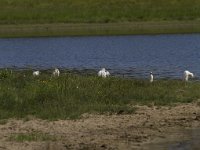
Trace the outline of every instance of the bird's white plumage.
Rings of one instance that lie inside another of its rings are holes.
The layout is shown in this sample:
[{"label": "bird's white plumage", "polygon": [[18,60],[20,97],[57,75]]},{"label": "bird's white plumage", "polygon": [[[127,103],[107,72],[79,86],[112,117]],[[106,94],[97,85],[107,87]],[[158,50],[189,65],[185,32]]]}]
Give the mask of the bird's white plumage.
[{"label": "bird's white plumage", "polygon": [[39,76],[40,72],[38,71],[34,71],[33,74],[33,76]]},{"label": "bird's white plumage", "polygon": [[60,72],[58,68],[54,68],[56,69],[53,71],[53,76],[59,76],[60,74]]},{"label": "bird's white plumage", "polygon": [[98,76],[106,78],[106,77],[110,76],[110,73],[104,68],[103,68],[98,72]]},{"label": "bird's white plumage", "polygon": [[152,72],[150,74],[150,82],[152,83],[154,78]]},{"label": "bird's white plumage", "polygon": [[194,75],[194,74],[187,70],[185,70],[183,74],[183,79],[186,81],[190,80],[189,79],[189,77],[192,77],[193,79]]}]

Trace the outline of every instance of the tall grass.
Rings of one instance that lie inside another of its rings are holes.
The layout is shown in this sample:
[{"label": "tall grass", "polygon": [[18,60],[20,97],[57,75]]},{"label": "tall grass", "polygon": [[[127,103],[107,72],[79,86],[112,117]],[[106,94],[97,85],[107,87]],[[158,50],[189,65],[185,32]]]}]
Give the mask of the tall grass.
[{"label": "tall grass", "polygon": [[200,20],[200,0],[0,0],[0,24],[40,23],[94,23],[121,22],[144,21],[172,20]]},{"label": "tall grass", "polygon": [[156,105],[166,105],[178,102],[190,102],[200,98],[200,82],[186,84],[182,81],[176,80],[163,80],[157,81],[151,84],[148,80],[143,80],[120,78],[113,77],[107,78],[100,78],[95,75],[82,75],[67,73],[62,73],[60,77],[52,77],[48,72],[44,72],[40,77],[32,77],[32,71],[16,71],[12,72],[8,70],[0,70],[0,119],[5,119],[11,117],[24,117],[28,115],[32,115],[40,118],[49,119],[56,119],[77,118],[84,113],[130,113],[134,112],[134,104],[149,104],[153,103]]}]

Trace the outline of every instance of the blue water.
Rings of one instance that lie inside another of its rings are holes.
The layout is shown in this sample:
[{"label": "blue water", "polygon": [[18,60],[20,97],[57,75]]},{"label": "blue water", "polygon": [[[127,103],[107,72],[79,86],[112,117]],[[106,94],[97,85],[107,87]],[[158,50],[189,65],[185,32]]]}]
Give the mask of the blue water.
[{"label": "blue water", "polygon": [[150,35],[128,36],[102,36],[80,37],[67,37],[45,38],[16,38],[0,39],[0,68],[32,68],[49,69],[55,67],[80,70],[91,69],[96,71],[103,67],[107,68],[113,75],[123,75],[131,77],[144,78],[148,76],[151,70],[157,78],[181,78],[184,70],[188,69],[195,74],[196,77],[200,76],[200,34],[185,34],[183,35]]}]

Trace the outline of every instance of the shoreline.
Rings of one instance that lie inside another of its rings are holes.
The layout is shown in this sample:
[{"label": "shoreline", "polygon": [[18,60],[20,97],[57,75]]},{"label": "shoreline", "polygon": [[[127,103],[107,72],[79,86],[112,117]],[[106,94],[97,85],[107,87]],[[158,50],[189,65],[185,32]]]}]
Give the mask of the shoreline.
[{"label": "shoreline", "polygon": [[48,37],[77,36],[90,36],[113,35],[145,35],[168,34],[179,34],[196,33],[200,33],[200,21],[149,21],[145,22],[135,22],[113,23],[75,23],[77,24],[69,23],[63,23],[41,24],[15,24],[17,25],[11,24],[4,24],[0,25],[0,38],[4,38],[27,37]]},{"label": "shoreline", "polygon": [[[53,121],[43,120],[31,117],[28,119],[8,119],[5,123],[0,125],[0,147],[7,149],[24,149],[28,150],[37,149],[57,149],[61,150],[66,148],[69,149],[138,149],[150,149],[151,145],[165,141],[167,142],[169,137],[175,133],[174,139],[179,140],[183,140],[181,132],[182,129],[200,129],[200,102],[196,102],[184,104],[180,103],[173,106],[144,106],[146,105],[138,106],[132,106],[138,108],[134,114],[115,114],[111,115],[85,114],[79,119],[73,120],[61,120]],[[37,133],[42,133],[50,135],[54,137],[54,140],[40,141],[22,141],[8,140],[11,135],[17,135],[22,133],[24,134]],[[180,131],[180,135],[176,134],[176,131]]]}]

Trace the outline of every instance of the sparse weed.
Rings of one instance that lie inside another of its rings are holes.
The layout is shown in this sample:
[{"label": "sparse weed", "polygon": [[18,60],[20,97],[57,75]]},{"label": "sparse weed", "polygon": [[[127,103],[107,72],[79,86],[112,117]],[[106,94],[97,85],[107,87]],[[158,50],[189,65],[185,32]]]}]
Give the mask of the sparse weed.
[{"label": "sparse weed", "polygon": [[56,137],[55,136],[44,133],[37,132],[33,132],[31,133],[26,133],[12,134],[9,138],[8,140],[13,141],[20,142],[29,141],[27,142],[34,141],[56,141]]}]

